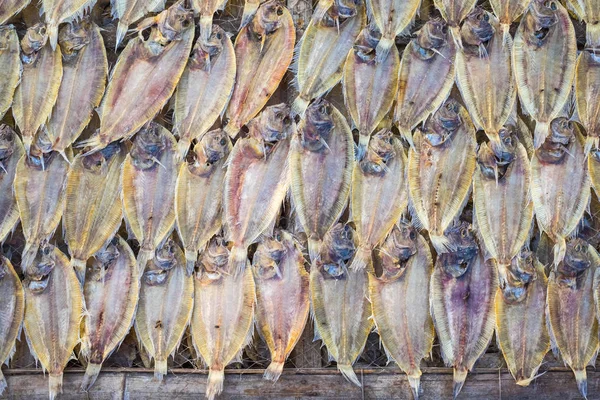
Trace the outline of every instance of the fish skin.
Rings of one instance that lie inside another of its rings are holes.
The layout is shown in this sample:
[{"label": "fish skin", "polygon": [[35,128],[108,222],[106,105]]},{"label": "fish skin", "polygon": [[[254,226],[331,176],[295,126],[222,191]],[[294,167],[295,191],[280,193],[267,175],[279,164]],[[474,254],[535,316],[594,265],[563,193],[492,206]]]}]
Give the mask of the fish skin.
[{"label": "fish skin", "polygon": [[60,30],[59,41],[62,57],[62,79],[56,102],[45,128],[51,141],[52,150],[63,153],[79,136],[91,120],[94,109],[99,105],[106,85],[108,70],[108,62],[103,40],[98,26],[87,17],[82,20],[64,25]]},{"label": "fish skin", "polygon": [[[530,115],[536,122],[534,141],[535,148],[540,148],[550,131],[549,125],[554,118],[558,117],[568,99],[575,73],[576,55],[577,50],[575,33],[573,25],[565,8],[558,2],[553,1],[556,11],[546,6],[544,0],[533,0],[522,18],[514,39],[512,54],[512,64],[514,69],[518,92],[524,112]],[[538,30],[546,33],[542,39],[538,39],[535,35]]]},{"label": "fish skin", "polygon": [[248,137],[240,139],[235,144],[227,161],[228,165],[224,183],[223,202],[224,223],[228,239],[232,244],[230,259],[230,272],[236,274],[242,272],[247,263],[247,248],[259,238],[269,227],[277,215],[283,203],[290,184],[290,172],[288,158],[290,150],[291,136],[296,132],[296,126],[290,115],[290,108],[285,103],[268,107],[248,124],[249,132]]},{"label": "fish skin", "polygon": [[585,153],[587,154],[593,149],[598,149],[600,140],[600,125],[597,116],[600,112],[600,57],[594,54],[593,50],[584,49],[578,57],[575,72],[574,91],[574,95],[579,119],[586,129],[587,134],[586,138]]},{"label": "fish skin", "polygon": [[223,111],[231,94],[235,82],[236,70],[235,52],[229,36],[219,26],[215,25],[208,46],[197,40],[191,56],[178,84],[174,99],[174,133],[179,137],[178,148],[179,159],[184,159],[192,140],[203,136],[213,125]]},{"label": "fish skin", "polygon": [[455,42],[456,46],[460,49],[462,45],[460,34],[460,24],[474,8],[478,0],[433,0],[434,5],[439,11],[443,18],[448,24],[450,32]]},{"label": "fish skin", "polygon": [[398,93],[394,110],[394,122],[404,139],[414,148],[414,143],[411,131],[419,124],[423,122],[440,107],[449,95],[455,80],[455,64],[456,50],[454,42],[450,39],[446,23],[440,19],[430,19],[418,32],[416,38],[410,41],[403,52],[400,64]]},{"label": "fish skin", "polygon": [[218,11],[224,9],[227,3],[227,0],[191,0],[191,6],[196,15],[200,14],[200,40],[205,42],[208,41],[212,34],[213,24],[213,15]]},{"label": "fish skin", "polygon": [[44,244],[35,258],[34,263],[28,266],[25,272],[26,278],[23,282],[25,298],[25,307],[24,326],[27,339],[31,352],[42,367],[49,375],[49,400],[55,399],[58,393],[62,393],[62,383],[63,371],[71,357],[75,346],[79,340],[79,330],[83,312],[83,298],[81,289],[74,271],[69,266],[69,260],[59,249],[49,244]]},{"label": "fish skin", "polygon": [[394,137],[391,131],[382,130],[371,138],[369,150],[365,158],[358,162],[353,172],[350,202],[353,221],[355,225],[359,247],[350,267],[352,269],[362,269],[371,265],[371,255],[375,247],[383,241],[406,209],[408,204],[407,169],[407,159],[400,140]]},{"label": "fish skin", "polygon": [[83,289],[86,311],[82,325],[82,341],[81,352],[87,361],[87,366],[81,387],[86,393],[92,387],[100,371],[103,362],[118,348],[125,338],[133,324],[138,302],[140,289],[140,278],[134,254],[124,239],[116,235],[113,240],[97,253],[91,265],[87,270],[85,284]]},{"label": "fish skin", "polygon": [[251,268],[246,268],[241,274],[231,274],[228,270],[228,263],[229,252],[224,243],[224,239],[220,237],[215,237],[211,241],[207,249],[200,257],[198,264],[198,270],[193,280],[195,293],[194,309],[191,322],[191,328],[193,343],[195,349],[209,369],[206,397],[211,400],[222,392],[224,377],[224,368],[230,363],[240,356],[241,351],[249,342],[251,338],[255,304],[255,285],[252,275]]},{"label": "fish skin", "polygon": [[0,65],[2,65],[2,69],[0,72],[0,79],[3,83],[0,88],[0,119],[3,118],[8,109],[11,107],[16,89],[20,82],[22,67],[20,55],[20,48],[19,41],[16,30],[13,25],[7,26],[0,26]]},{"label": "fish skin", "polygon": [[[290,152],[291,186],[293,201],[301,225],[307,235],[310,258],[313,263],[319,252],[320,245],[326,233],[340,217],[348,201],[354,166],[354,143],[351,131],[343,115],[326,100],[321,99],[311,103],[298,127],[298,133],[294,136]],[[326,180],[328,185],[323,185]]]},{"label": "fish skin", "polygon": [[20,83],[15,92],[12,109],[16,124],[19,128],[27,155],[28,154],[38,130],[47,120],[57,99],[63,72],[62,67],[62,56],[60,48],[53,50],[48,42],[48,35],[45,25],[40,23],[28,28],[25,36],[21,41],[21,58],[23,69]]},{"label": "fish skin", "polygon": [[9,19],[16,15],[29,4],[31,0],[0,0],[0,25],[5,25]]},{"label": "fish skin", "polygon": [[121,185],[121,169],[127,154],[127,148],[125,144],[113,143],[103,150],[87,156],[79,155],[73,161],[67,180],[65,198],[65,212],[63,216],[64,239],[68,245],[71,258],[70,264],[75,270],[82,286],[85,278],[87,260],[100,250],[114,236],[122,222]]},{"label": "fish skin", "polygon": [[420,390],[420,362],[431,353],[435,335],[433,322],[430,312],[430,279],[433,272],[433,261],[429,246],[425,240],[410,223],[402,223],[398,226],[394,226],[381,248],[380,255],[383,271],[379,278],[369,273],[369,298],[372,305],[374,322],[389,359],[393,359],[402,371],[406,373],[415,398],[418,399]]},{"label": "fish skin", "polygon": [[41,12],[43,12],[50,42],[53,50],[57,48],[59,32],[59,25],[67,22],[71,22],[80,18],[86,10],[91,10],[97,0],[41,0]]},{"label": "fish skin", "polygon": [[15,191],[13,188],[14,179],[18,163],[25,152],[20,139],[15,131],[7,125],[0,125],[0,223],[0,243],[4,242],[8,236],[14,229],[19,221],[19,211],[15,196]]},{"label": "fish skin", "polygon": [[457,53],[456,60],[456,81],[474,124],[483,129],[490,140],[492,148],[503,148],[499,136],[499,131],[507,121],[513,112],[517,95],[517,90],[513,75],[511,63],[512,37],[504,38],[497,17],[477,6],[466,18],[461,29],[461,38],[463,46]]},{"label": "fish skin", "polygon": [[123,215],[134,236],[140,244],[140,249],[137,257],[140,274],[144,271],[147,261],[151,259],[155,251],[173,230],[175,222],[174,200],[179,166],[176,161],[176,141],[172,134],[165,128],[155,122],[151,122],[136,135],[133,145],[123,164],[121,179],[123,210]]},{"label": "fish skin", "polygon": [[222,228],[223,215],[222,208],[222,190],[224,185],[227,168],[226,163],[232,147],[229,137],[222,129],[207,132],[194,147],[194,160],[190,163],[185,162],[180,166],[176,186],[175,204],[176,223],[177,231],[183,245],[186,258],[188,275],[192,273],[199,252],[203,250],[212,236],[216,235]]},{"label": "fish skin", "polygon": [[583,397],[587,397],[587,391],[586,366],[594,361],[599,348],[598,335],[598,324],[596,316],[598,296],[600,295],[598,269],[600,258],[595,250],[582,239],[573,239],[567,245],[566,255],[564,260],[550,272],[547,296],[547,315],[553,348],[558,349],[564,362],[573,370],[579,390]]},{"label": "fish skin", "polygon": [[504,41],[511,39],[509,30],[511,23],[518,19],[525,11],[532,0],[490,0],[490,4],[494,14],[498,17]]},{"label": "fish skin", "polygon": [[558,265],[564,257],[566,246],[565,239],[576,230],[577,226],[589,204],[591,193],[590,186],[591,184],[583,145],[584,140],[577,125],[562,117],[553,120],[550,126],[551,133],[541,147],[537,149],[531,163],[532,187],[532,197],[535,213],[539,228],[545,232],[554,243],[554,265]]},{"label": "fish skin", "polygon": [[226,123],[224,130],[233,138],[237,136],[240,129],[258,114],[278,87],[293,58],[295,39],[295,27],[290,12],[277,0],[270,0],[261,4],[251,22],[240,30],[234,44],[236,63],[236,81],[225,114]]},{"label": "fish skin", "polygon": [[265,238],[259,245],[253,257],[252,267],[256,288],[256,326],[261,336],[268,346],[271,356],[271,362],[264,374],[264,378],[268,380],[277,381],[283,369],[285,361],[302,335],[309,315],[309,275],[305,267],[305,261],[300,245],[291,233],[283,230],[276,230],[271,238]]},{"label": "fish skin", "polygon": [[[15,342],[20,333],[24,315],[24,291],[21,282],[10,261],[5,256],[0,256],[0,294],[3,304],[0,310],[0,363],[7,363],[14,353],[15,349]],[[7,387],[7,383],[1,371],[0,372],[0,396]]]},{"label": "fish skin", "polygon": [[359,132],[359,160],[366,153],[370,136],[375,130],[391,109],[397,93],[400,62],[397,48],[393,46],[383,62],[376,62],[374,57],[377,52],[376,47],[379,42],[376,33],[365,28],[358,37],[352,50],[349,51],[344,66],[342,82],[345,106]]},{"label": "fish skin", "polygon": [[111,0],[112,17],[115,19],[119,19],[117,30],[116,48],[118,48],[127,33],[129,25],[130,25],[144,17],[147,14],[153,12],[161,12],[165,6],[166,0]]},{"label": "fish skin", "polygon": [[[446,230],[460,213],[470,192],[472,177],[476,167],[476,150],[475,131],[467,111],[456,100],[449,98],[428,121],[424,131],[414,133],[415,148],[410,148],[408,161],[409,210],[417,220],[419,226],[427,230],[433,245],[438,252],[446,252],[448,244],[443,235]],[[453,174],[446,174],[450,170]]]}]

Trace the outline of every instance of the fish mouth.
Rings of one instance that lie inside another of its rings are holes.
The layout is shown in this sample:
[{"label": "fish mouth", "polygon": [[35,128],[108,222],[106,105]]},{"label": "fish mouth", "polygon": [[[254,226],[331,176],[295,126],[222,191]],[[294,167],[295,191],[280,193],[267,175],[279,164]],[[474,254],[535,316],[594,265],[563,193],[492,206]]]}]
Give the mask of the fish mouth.
[{"label": "fish mouth", "polygon": [[156,286],[164,284],[166,281],[168,276],[166,271],[162,270],[153,270],[149,271],[144,272],[144,282],[150,286]]},{"label": "fish mouth", "polygon": [[427,131],[424,135],[424,137],[430,145],[435,147],[441,145],[446,142],[446,140],[451,136],[448,134],[443,132],[441,133],[431,131]]},{"label": "fish mouth", "polygon": [[205,148],[204,150],[206,157],[206,159],[207,163],[212,164],[218,162],[219,160],[223,158],[224,154],[222,151],[209,148]]},{"label": "fish mouth", "polygon": [[522,302],[526,297],[528,285],[512,285],[507,283],[501,288],[502,292],[502,296],[507,304],[516,304]]},{"label": "fish mouth", "polygon": [[323,270],[331,277],[336,279],[340,279],[344,276],[345,270],[345,269],[342,263],[327,263],[322,265]]},{"label": "fish mouth", "polygon": [[464,275],[468,269],[470,262],[472,258],[461,257],[461,256],[455,253],[444,253],[440,255],[439,254],[438,258],[445,272],[455,278],[458,278]]},{"label": "fish mouth", "polygon": [[28,288],[32,293],[37,294],[42,293],[47,287],[49,282],[50,274],[42,276],[29,279],[27,285]]},{"label": "fish mouth", "polygon": [[398,259],[398,264],[402,263],[406,263],[409,259],[417,253],[416,248],[407,246],[405,247],[400,247],[397,253]]}]

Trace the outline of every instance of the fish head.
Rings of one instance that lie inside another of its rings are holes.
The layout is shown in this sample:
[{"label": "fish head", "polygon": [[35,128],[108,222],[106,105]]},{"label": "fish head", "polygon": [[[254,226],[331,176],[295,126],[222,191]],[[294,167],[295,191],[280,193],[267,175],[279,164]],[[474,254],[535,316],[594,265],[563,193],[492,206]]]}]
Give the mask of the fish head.
[{"label": "fish head", "polygon": [[[509,136],[503,138],[501,133],[500,135],[502,146],[490,146],[487,142],[481,145],[477,155],[477,161],[481,172],[485,178],[493,180],[502,179],[506,173],[509,166],[515,158],[516,153],[515,142],[516,138]],[[507,135],[508,131],[503,127],[504,134]]]},{"label": "fish head", "polygon": [[29,155],[26,155],[25,161],[29,167],[34,168],[41,170],[48,166],[52,161],[57,154],[59,154],[54,151],[52,151],[45,132],[46,131],[42,129],[37,136],[36,141],[31,147]]},{"label": "fish head", "polygon": [[273,237],[266,237],[260,242],[254,255],[252,264],[258,277],[265,279],[270,279],[276,277],[282,278],[282,273],[280,268],[280,264],[286,252],[286,248],[282,241],[281,233],[276,230],[273,235]]},{"label": "fish head", "polygon": [[115,237],[110,241],[106,247],[102,249],[96,254],[96,258],[99,262],[105,268],[113,263],[120,256],[119,243],[118,237]]},{"label": "fish head", "polygon": [[87,17],[78,22],[74,21],[63,25],[59,32],[58,41],[63,56],[70,56],[75,54],[89,44],[92,31],[92,26],[90,21]]},{"label": "fish head", "polygon": [[222,275],[228,275],[228,270],[229,250],[225,243],[225,240],[221,237],[213,237],[210,241],[205,250],[200,255],[197,262],[198,279],[204,276],[211,280],[216,280],[220,279]]},{"label": "fish head", "polygon": [[510,273],[508,281],[519,282],[523,284],[528,284],[536,279],[536,270],[532,251],[525,247],[511,260],[511,264],[508,268]]},{"label": "fish head", "polygon": [[426,22],[423,26],[417,33],[416,38],[412,41],[414,50],[417,57],[423,60],[428,60],[434,57],[441,48],[447,45],[448,41],[448,27],[446,22],[440,18],[433,18]]},{"label": "fish head", "polygon": [[308,106],[300,130],[302,146],[308,150],[314,152],[326,152],[328,148],[327,142],[334,127],[333,114],[333,108],[327,100],[322,99],[318,99]]},{"label": "fish head", "polygon": [[291,108],[284,103],[271,106],[266,108],[259,116],[259,117],[252,120],[248,127],[250,130],[250,135],[265,143],[274,143],[287,138],[291,136],[293,132],[293,119],[291,116]]},{"label": "fish head", "polygon": [[326,273],[327,273],[329,277],[336,279],[341,279],[345,276],[346,268],[344,262],[340,261],[334,262],[333,261],[329,262],[323,262],[317,261],[317,267],[322,269]]},{"label": "fish head", "polygon": [[517,283],[507,281],[503,283],[501,287],[502,295],[506,303],[510,304],[514,304],[522,302],[526,298],[527,294],[528,285]]},{"label": "fish head", "polygon": [[21,57],[23,62],[29,64],[35,60],[35,56],[45,45],[48,40],[48,33],[45,24],[39,23],[29,28],[28,28],[24,36],[21,41],[22,55]]},{"label": "fish head", "polygon": [[0,124],[0,163],[7,159],[13,154],[14,150],[14,143],[16,132],[9,126],[4,124]]},{"label": "fish head", "polygon": [[160,14],[159,13],[157,27],[162,37],[168,41],[177,41],[181,40],[185,31],[194,28],[194,16],[193,11],[185,7],[183,1],[179,1]]},{"label": "fish head", "polygon": [[425,126],[424,137],[431,146],[438,146],[444,144],[450,137],[463,123],[460,113],[462,107],[456,100],[449,98],[429,119]]},{"label": "fish head", "polygon": [[155,251],[154,265],[160,269],[166,271],[170,270],[175,267],[177,263],[176,252],[177,248],[177,244],[173,240],[169,238]]},{"label": "fish head", "polygon": [[328,231],[323,240],[323,247],[327,254],[327,258],[332,261],[338,261],[347,262],[353,257],[356,250],[356,236],[353,228],[349,224],[337,223]]},{"label": "fish head", "polygon": [[143,277],[145,283],[149,286],[158,286],[162,285],[167,281],[168,275],[167,271],[163,270],[149,270],[144,272]]},{"label": "fish head", "polygon": [[477,6],[468,14],[463,24],[460,32],[462,41],[465,45],[478,47],[488,42],[494,36],[495,30],[490,21],[492,17],[490,13],[478,6]]},{"label": "fish head", "polygon": [[563,117],[560,117],[553,120],[550,125],[550,132],[542,146],[536,150],[536,155],[541,162],[548,164],[556,164],[561,162],[567,153],[568,147],[574,137],[575,131],[574,123]]},{"label": "fish head", "polygon": [[529,11],[525,15],[524,27],[525,31],[525,37],[528,43],[539,47],[543,45],[550,29],[558,23],[559,17],[558,3],[557,0],[533,0],[530,5]]},{"label": "fish head", "polygon": [[381,34],[371,26],[367,25],[361,32],[357,38],[354,44],[353,49],[354,53],[358,58],[364,62],[369,63],[374,63],[376,54],[375,55],[375,50],[381,38]]},{"label": "fish head", "polygon": [[2,25],[4,26],[0,26],[0,51],[3,51],[8,49],[12,40],[14,28],[8,25]]},{"label": "fish head", "polygon": [[259,42],[264,42],[267,36],[272,34],[280,28],[284,14],[284,8],[282,4],[279,0],[270,0],[260,5],[249,27],[249,28]]},{"label": "fish head", "polygon": [[232,144],[228,134],[221,129],[215,129],[217,130],[210,131],[203,135],[199,143],[194,146],[194,150],[196,161],[211,165],[227,157],[231,150]]},{"label": "fish head", "polygon": [[366,174],[383,176],[388,168],[386,165],[396,155],[393,142],[393,135],[391,131],[387,129],[382,129],[370,138],[369,144],[369,148],[366,155],[359,163],[360,169]]},{"label": "fish head", "polygon": [[557,280],[560,285],[574,289],[578,288],[579,279],[587,269],[588,269],[592,266],[593,256],[589,249],[589,244],[584,240],[580,238],[575,238],[568,241],[564,260],[556,267]]},{"label": "fish head", "polygon": [[190,58],[190,66],[204,70],[210,70],[210,66],[214,64],[216,60],[222,52],[226,40],[228,40],[227,35],[221,27],[217,25],[212,25],[211,34],[207,41],[201,40],[197,40]]},{"label": "fish head", "polygon": [[447,274],[455,278],[459,278],[464,275],[467,271],[470,265],[472,258],[465,258],[458,254],[450,252],[451,253],[443,253],[439,254],[436,261],[436,265],[440,268]]},{"label": "fish head", "polygon": [[401,221],[398,225],[394,225],[391,231],[379,249],[383,273],[384,277],[389,278],[400,277],[404,271],[407,263],[410,258],[417,253],[417,248],[418,234],[412,223],[405,221]]},{"label": "fish head", "polygon": [[445,235],[448,241],[450,252],[466,260],[469,260],[473,258],[478,254],[479,250],[471,224],[464,221],[459,221],[445,231]]},{"label": "fish head", "polygon": [[167,146],[167,138],[162,135],[161,128],[157,123],[152,122],[140,130],[135,137],[133,143],[130,153],[134,165],[140,169],[148,169],[154,167],[159,163],[155,161],[159,160],[162,153]]},{"label": "fish head", "polygon": [[28,266],[25,272],[28,281],[27,286],[34,293],[42,293],[48,284],[50,275],[54,268],[56,263],[54,256],[54,246],[46,241],[43,241],[39,248],[35,259],[32,265]]},{"label": "fish head", "polygon": [[95,173],[99,173],[105,170],[106,163],[116,154],[121,150],[121,145],[117,142],[111,142],[103,149],[97,152],[84,156],[82,160],[83,167],[87,170]]}]

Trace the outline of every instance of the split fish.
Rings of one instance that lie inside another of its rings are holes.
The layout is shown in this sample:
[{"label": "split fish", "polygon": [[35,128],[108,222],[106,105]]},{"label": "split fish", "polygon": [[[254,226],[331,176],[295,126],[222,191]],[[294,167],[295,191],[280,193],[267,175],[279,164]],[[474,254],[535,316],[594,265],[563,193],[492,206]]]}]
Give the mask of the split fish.
[{"label": "split fish", "polygon": [[443,18],[447,23],[456,45],[459,49],[462,47],[460,32],[460,24],[475,7],[477,0],[433,0],[434,5],[439,11]]},{"label": "split fish", "polygon": [[97,0],[40,0],[40,16],[43,12],[48,33],[49,40],[53,50],[56,49],[59,38],[59,25],[63,23],[70,23],[81,18],[86,10],[91,10]]},{"label": "split fish", "polygon": [[200,15],[200,42],[208,42],[213,32],[213,29],[218,26],[213,25],[213,15],[218,11],[224,9],[227,2],[227,0],[191,0],[191,6],[195,13]]},{"label": "split fish", "polygon": [[593,149],[598,149],[600,144],[600,122],[597,117],[600,113],[600,55],[595,54],[595,50],[585,48],[578,57],[575,71],[574,94],[578,117],[586,129],[587,137],[586,135],[585,153],[587,154]]},{"label": "split fish", "polygon": [[2,69],[0,72],[0,79],[2,83],[0,86],[0,120],[5,114],[12,105],[15,91],[21,79],[22,64],[21,63],[19,39],[15,28],[11,25],[7,26],[0,26],[0,65],[2,65]]},{"label": "split fish", "polygon": [[129,25],[130,25],[152,12],[161,12],[165,6],[166,0],[111,0],[112,15],[114,19],[119,19],[116,35],[116,49],[124,38],[127,33]]},{"label": "split fish", "polygon": [[[20,334],[24,315],[24,291],[21,282],[10,261],[5,256],[0,256],[0,295],[2,299],[2,307],[0,310],[0,363],[7,363],[15,351],[15,342]],[[1,371],[0,372],[0,396],[7,387],[7,383]]]},{"label": "split fish", "polygon": [[20,139],[14,130],[7,125],[0,125],[0,243],[4,242],[17,225],[19,220],[19,211],[15,196],[15,191],[13,186],[17,168],[19,161],[24,154],[24,149]]},{"label": "split fish", "polygon": [[16,15],[23,9],[28,6],[31,0],[0,0],[0,25],[5,25],[9,19]]},{"label": "split fish", "polygon": [[500,29],[502,33],[504,42],[510,41],[513,42],[509,32],[511,23],[518,19],[524,12],[532,0],[490,0],[490,4],[494,14],[498,17],[500,25]]}]

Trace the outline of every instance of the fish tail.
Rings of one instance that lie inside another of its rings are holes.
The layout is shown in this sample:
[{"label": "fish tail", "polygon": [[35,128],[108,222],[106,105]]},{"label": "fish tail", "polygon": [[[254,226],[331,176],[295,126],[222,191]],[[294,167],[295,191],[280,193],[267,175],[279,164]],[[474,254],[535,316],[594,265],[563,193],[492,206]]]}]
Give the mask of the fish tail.
[{"label": "fish tail", "polygon": [[147,262],[151,260],[153,258],[154,252],[151,250],[140,249],[137,258],[137,262],[139,270],[140,276],[144,272]]},{"label": "fish tail", "polygon": [[240,29],[244,28],[247,25],[251,22],[258,9],[260,2],[256,1],[250,1],[246,0],[244,5],[242,18],[241,19]]},{"label": "fish tail", "polygon": [[90,362],[87,366],[83,379],[81,386],[82,391],[88,392],[94,384],[101,370],[102,364],[96,364]]},{"label": "fish tail", "polygon": [[164,376],[167,375],[167,360],[159,360],[155,359],[154,374],[154,379],[160,382],[162,381]]},{"label": "fish tail", "polygon": [[414,400],[418,400],[419,399],[420,387],[420,377],[421,375],[420,370],[418,374],[407,375],[407,377],[413,393]]},{"label": "fish tail", "polygon": [[32,145],[33,137],[29,135],[22,135],[22,140],[26,155],[29,156],[30,154],[30,150]]},{"label": "fish tail", "polygon": [[503,24],[505,23],[501,24],[501,28],[503,40],[502,42],[503,46],[507,45],[509,41],[509,38],[511,38],[510,31],[510,24]]},{"label": "fish tail", "polygon": [[23,273],[27,273],[26,272],[29,266],[33,265],[36,256],[39,248],[39,243],[30,243],[26,242],[22,255],[21,262],[21,269]]},{"label": "fish tail", "polygon": [[330,0],[319,0],[319,1],[313,13],[311,20],[315,23],[321,21],[327,11],[331,6],[333,2]]},{"label": "fish tail", "polygon": [[561,237],[557,237],[555,241],[554,249],[554,265],[557,266],[562,262],[565,256],[566,252],[566,242],[565,238]]},{"label": "fish tail", "polygon": [[448,238],[443,235],[434,235],[430,234],[430,238],[431,242],[437,253],[445,253],[452,249],[449,241]]},{"label": "fish tail", "polygon": [[376,62],[380,64],[384,62],[387,58],[391,48],[395,45],[395,38],[382,37],[377,45],[376,50],[376,56],[375,58]]},{"label": "fish tail", "polygon": [[213,22],[212,14],[208,15],[202,15],[200,19],[200,37],[203,42],[208,42],[210,38],[212,31],[212,20]]},{"label": "fish tail", "polygon": [[48,383],[49,385],[49,400],[54,400],[57,396],[58,394],[62,393],[63,379],[63,374],[61,373],[59,374],[50,374]]},{"label": "fish tail", "polygon": [[223,128],[223,131],[228,134],[228,136],[232,139],[236,138],[239,132],[239,128],[235,127],[233,124],[229,123]]},{"label": "fish tail", "polygon": [[247,249],[244,247],[232,247],[229,258],[229,272],[237,276],[237,275],[241,274],[245,270],[247,262]]},{"label": "fish tail", "polygon": [[575,370],[573,371],[576,379],[577,385],[581,395],[586,399],[587,399],[587,376],[586,371],[587,370],[584,369],[580,370]]},{"label": "fish tail", "polygon": [[119,46],[125,37],[127,33],[128,29],[128,25],[119,21],[117,27],[116,34],[115,51],[117,51]]},{"label": "fish tail", "polygon": [[545,141],[549,131],[549,124],[546,122],[536,122],[536,124],[534,132],[534,145],[535,149],[539,148]]},{"label": "fish tail", "polygon": [[591,136],[589,132],[588,133],[588,137],[587,135],[584,150],[584,152],[587,156],[593,148],[597,150],[599,146],[599,142],[600,138],[597,136]]},{"label": "fish tail", "polygon": [[7,388],[7,382],[1,370],[0,371],[0,395],[4,394],[3,393]]},{"label": "fish tail", "polygon": [[57,49],[56,48],[58,44],[58,26],[57,24],[49,23],[46,27],[48,35],[49,40],[53,51]]},{"label": "fish tail", "polygon": [[456,26],[450,26],[450,31],[455,44],[458,50],[462,50],[463,48],[462,42],[460,34],[460,28],[457,24]]},{"label": "fish tail", "polygon": [[310,102],[298,96],[294,101],[291,107],[291,111],[294,116],[296,115],[303,116]]},{"label": "fish tail", "polygon": [[309,238],[308,241],[308,246],[310,261],[313,262],[318,258],[320,251],[322,243],[320,240],[317,240]]},{"label": "fish tail", "polygon": [[462,389],[463,386],[467,376],[468,370],[465,368],[460,367],[458,368],[454,368],[453,381],[453,398],[456,399]]},{"label": "fish tail", "polygon": [[408,143],[413,150],[416,151],[416,148],[413,139],[412,133],[410,129],[405,129],[398,127],[399,131],[401,135]]},{"label": "fish tail", "polygon": [[359,141],[356,152],[356,156],[357,160],[362,160],[366,154],[367,152],[369,142],[370,138],[370,135],[361,133],[360,131],[359,137]]},{"label": "fish tail", "polygon": [[190,250],[186,249],[185,251],[186,265],[186,271],[188,276],[191,276],[194,271],[197,258],[197,251],[193,250]]},{"label": "fish tail", "polygon": [[600,24],[589,24],[589,22],[586,26],[586,47],[596,48],[600,47]]},{"label": "fish tail", "polygon": [[372,257],[371,250],[369,247],[360,246],[357,251],[351,263],[350,268],[354,270],[359,271],[364,269],[371,264]]},{"label": "fish tail", "polygon": [[337,367],[338,369],[345,378],[350,382],[354,384],[359,387],[362,387],[362,385],[355,373],[351,365],[342,365],[338,364]]},{"label": "fish tail", "polygon": [[224,370],[214,370],[210,369],[208,376],[208,381],[206,391],[206,399],[212,400],[218,395],[222,393],[224,381]]},{"label": "fish tail", "polygon": [[274,361],[269,364],[263,375],[264,379],[276,382],[282,374],[284,366],[284,362],[280,361]]},{"label": "fish tail", "polygon": [[73,268],[82,287],[85,281],[86,263],[86,261],[85,260],[75,259],[77,258],[72,258],[70,262],[71,267]]},{"label": "fish tail", "polygon": [[185,159],[186,156],[188,152],[190,145],[190,141],[186,139],[182,138],[181,137],[179,141],[177,144],[176,161],[179,162]]}]

